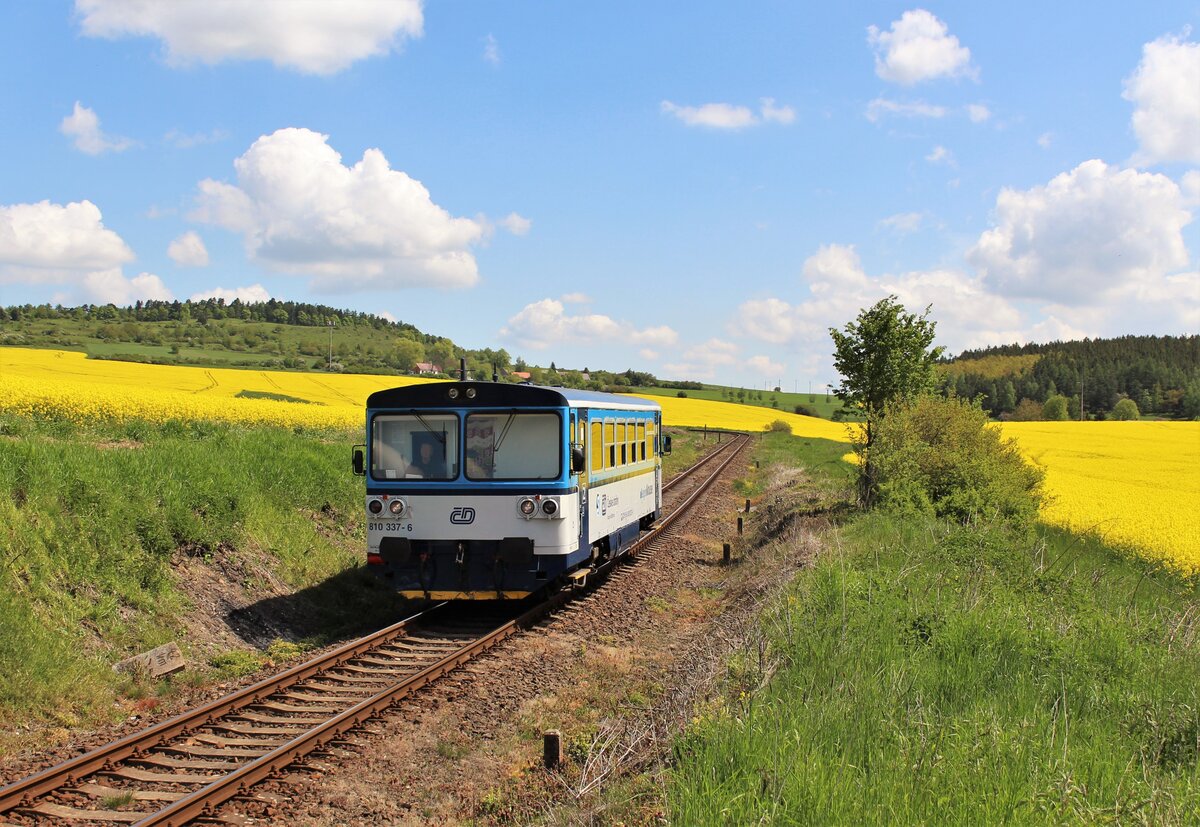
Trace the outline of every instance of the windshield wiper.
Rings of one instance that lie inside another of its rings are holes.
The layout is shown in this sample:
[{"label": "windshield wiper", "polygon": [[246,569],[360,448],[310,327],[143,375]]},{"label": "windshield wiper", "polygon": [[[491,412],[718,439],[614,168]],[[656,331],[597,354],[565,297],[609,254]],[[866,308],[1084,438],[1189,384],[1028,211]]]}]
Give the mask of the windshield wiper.
[{"label": "windshield wiper", "polygon": [[432,434],[445,446],[447,437],[444,424],[440,432],[434,430],[419,413],[413,412],[415,417],[423,426],[428,432]]},{"label": "windshield wiper", "polygon": [[515,419],[516,413],[514,412],[509,414],[509,415],[498,439],[494,442],[493,449],[493,454],[498,453],[502,444],[505,439],[508,432]]}]

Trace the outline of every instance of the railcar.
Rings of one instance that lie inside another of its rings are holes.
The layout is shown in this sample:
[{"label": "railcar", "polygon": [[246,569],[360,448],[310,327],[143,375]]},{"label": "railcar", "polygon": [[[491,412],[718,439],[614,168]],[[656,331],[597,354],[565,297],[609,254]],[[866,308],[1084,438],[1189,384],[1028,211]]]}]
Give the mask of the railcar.
[{"label": "railcar", "polygon": [[662,504],[662,455],[670,450],[670,437],[663,434],[660,405],[640,398],[559,388],[489,382],[461,381],[415,385],[376,392],[367,399],[366,444],[353,449],[354,471],[366,477],[367,567],[407,597],[433,599],[520,599],[570,579],[580,580],[601,559],[623,553],[660,515]]}]

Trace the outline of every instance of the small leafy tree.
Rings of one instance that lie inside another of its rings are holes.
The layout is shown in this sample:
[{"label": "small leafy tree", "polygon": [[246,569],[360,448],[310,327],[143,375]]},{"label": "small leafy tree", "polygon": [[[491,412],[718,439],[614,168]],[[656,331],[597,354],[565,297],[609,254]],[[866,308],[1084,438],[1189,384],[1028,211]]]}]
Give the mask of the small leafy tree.
[{"label": "small leafy tree", "polygon": [[1068,419],[1068,401],[1064,396],[1057,394],[1049,396],[1043,406],[1042,414],[1042,418],[1049,421],[1064,421]]},{"label": "small leafy tree", "polygon": [[1112,411],[1111,419],[1116,420],[1137,420],[1141,416],[1137,405],[1132,398],[1123,398],[1117,402]]},{"label": "small leafy tree", "polygon": [[859,409],[864,417],[862,427],[855,437],[855,450],[860,459],[859,498],[864,505],[871,506],[877,492],[876,468],[871,455],[875,434],[891,405],[912,399],[931,390],[935,382],[934,364],[945,348],[932,346],[935,334],[935,323],[927,318],[931,307],[919,316],[907,312],[896,296],[891,295],[859,313],[856,320],[847,324],[843,332],[831,327],[830,334],[835,344],[834,365],[843,379],[834,393],[846,407]]}]

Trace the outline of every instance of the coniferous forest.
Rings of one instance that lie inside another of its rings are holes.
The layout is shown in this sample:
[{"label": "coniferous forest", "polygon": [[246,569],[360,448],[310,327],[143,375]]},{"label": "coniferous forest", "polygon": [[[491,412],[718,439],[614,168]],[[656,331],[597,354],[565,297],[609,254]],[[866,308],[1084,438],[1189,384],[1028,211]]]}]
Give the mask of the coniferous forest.
[{"label": "coniferous forest", "polygon": [[1200,336],[1127,336],[1118,338],[1003,346],[967,351],[940,366],[942,391],[970,399],[978,398],[993,417],[1009,419],[1044,418],[1033,413],[1045,411],[1051,400],[1063,400],[1067,418],[1080,419],[1080,404],[1085,419],[1110,415],[1122,400],[1132,400],[1140,414],[1191,419],[1200,416]]}]

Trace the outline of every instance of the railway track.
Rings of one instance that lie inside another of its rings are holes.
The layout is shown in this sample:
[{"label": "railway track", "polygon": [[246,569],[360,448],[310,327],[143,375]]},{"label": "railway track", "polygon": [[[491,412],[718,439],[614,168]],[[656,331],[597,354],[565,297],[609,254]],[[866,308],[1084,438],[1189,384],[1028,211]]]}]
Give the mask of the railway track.
[{"label": "railway track", "polygon": [[[127,823],[141,825],[180,825],[215,814],[218,806],[314,752],[322,751],[390,706],[534,624],[572,599],[572,591],[564,589],[515,617],[513,608],[502,605],[475,607],[467,613],[445,602],[263,681],[16,782],[0,789],[0,822],[13,818],[32,824]],[[741,450],[749,438],[737,436],[664,485],[664,506],[669,512],[622,557],[607,561],[577,580],[595,580],[625,560],[645,554],[700,497]]]}]

